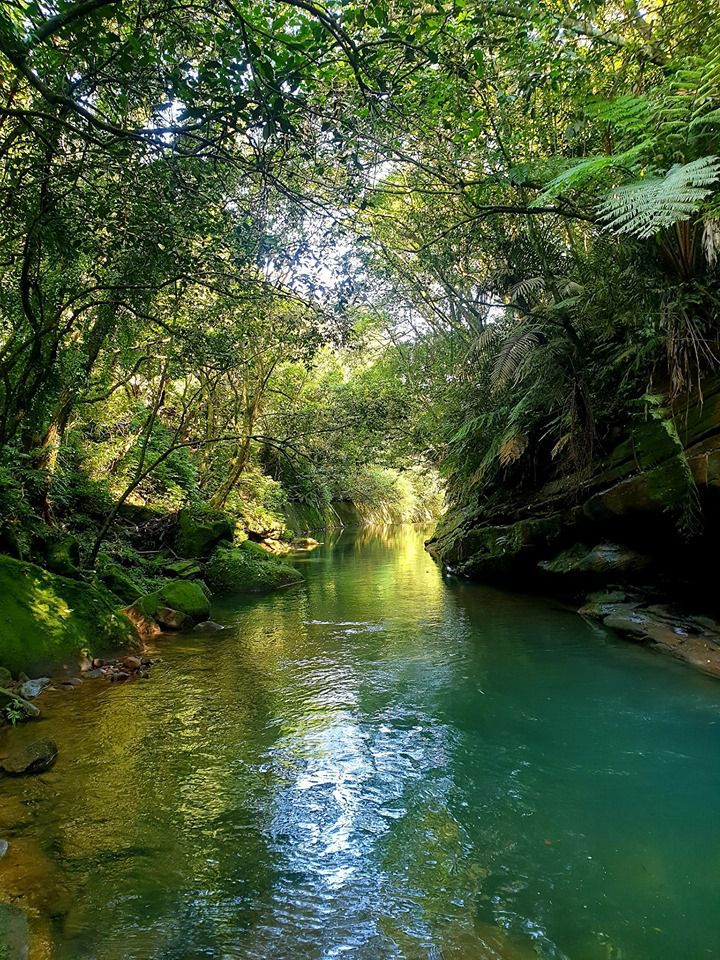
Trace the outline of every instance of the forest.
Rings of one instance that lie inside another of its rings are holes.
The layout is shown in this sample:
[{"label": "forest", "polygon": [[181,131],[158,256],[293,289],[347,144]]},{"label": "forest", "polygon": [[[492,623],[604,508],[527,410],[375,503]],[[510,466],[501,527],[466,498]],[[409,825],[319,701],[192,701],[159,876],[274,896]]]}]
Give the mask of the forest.
[{"label": "forest", "polygon": [[[343,528],[438,523],[423,533],[429,555],[445,576],[563,596],[593,622],[720,677],[720,623],[712,552],[720,522],[720,7],[712,0],[241,0],[0,0],[0,711],[11,726],[37,716],[37,673],[60,666],[91,678],[127,681],[155,672],[153,644],[167,631],[221,630],[223,601],[303,583],[319,543]],[[534,957],[657,959],[665,953],[545,952],[538,938]],[[0,759],[0,772],[36,772],[55,763],[56,747],[46,756]],[[140,945],[136,957],[252,956],[241,951],[153,953]],[[131,953],[71,952],[56,956],[118,958]],[[506,944],[482,957],[516,957]]]}]

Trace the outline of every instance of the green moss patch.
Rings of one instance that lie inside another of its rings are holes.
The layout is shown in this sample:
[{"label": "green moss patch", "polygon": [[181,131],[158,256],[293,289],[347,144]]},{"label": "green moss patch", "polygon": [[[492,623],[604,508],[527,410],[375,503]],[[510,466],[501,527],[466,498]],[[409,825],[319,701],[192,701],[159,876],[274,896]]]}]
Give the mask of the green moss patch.
[{"label": "green moss patch", "polygon": [[182,612],[192,619],[198,622],[208,619],[210,612],[210,606],[208,598],[201,584],[196,581],[174,580],[166,583],[159,589],[141,598],[136,605],[144,615],[153,617],[160,608],[168,608]]},{"label": "green moss patch", "polygon": [[102,586],[83,583],[50,573],[30,563],[19,561],[0,555],[0,664],[14,671],[27,670],[76,659],[82,649],[87,648],[94,652],[107,652],[132,645],[138,639],[135,630],[129,620],[118,611],[116,598]]},{"label": "green moss patch", "polygon": [[303,580],[298,570],[290,564],[275,558],[251,541],[245,541],[239,548],[221,547],[216,550],[206,567],[206,579],[212,590],[219,595],[229,595],[239,593],[257,593],[268,592]]},{"label": "green moss patch", "polygon": [[204,558],[210,555],[215,547],[224,541],[232,542],[235,529],[234,521],[221,511],[216,511],[209,508],[199,509],[185,508],[178,513],[178,529],[176,539],[176,551],[183,558]]}]

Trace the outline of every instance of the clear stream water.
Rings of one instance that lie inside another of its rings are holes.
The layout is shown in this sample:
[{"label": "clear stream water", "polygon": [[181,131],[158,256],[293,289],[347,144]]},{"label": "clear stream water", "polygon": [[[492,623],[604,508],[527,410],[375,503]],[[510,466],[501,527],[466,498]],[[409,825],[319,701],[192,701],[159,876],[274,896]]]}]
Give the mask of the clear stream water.
[{"label": "clear stream water", "polygon": [[87,680],[77,691],[44,694],[45,718],[12,736],[53,735],[61,747],[56,768],[40,778],[0,781],[0,835],[11,843],[0,865],[0,899],[24,907],[32,921],[32,960],[327,960],[331,958],[461,960],[556,958],[575,960],[693,960],[720,955],[720,684],[613,638],[551,602],[445,579],[422,548],[423,529],[400,527],[343,536],[302,561],[307,585],[265,598],[240,600],[214,609],[226,631],[164,639],[150,680],[117,687]]}]

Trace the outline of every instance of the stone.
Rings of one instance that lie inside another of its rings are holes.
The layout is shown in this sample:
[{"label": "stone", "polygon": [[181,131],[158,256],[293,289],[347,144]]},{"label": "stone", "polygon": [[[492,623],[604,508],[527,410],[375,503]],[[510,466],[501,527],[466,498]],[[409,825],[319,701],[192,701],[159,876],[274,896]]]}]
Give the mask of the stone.
[{"label": "stone", "polygon": [[100,668],[93,668],[85,673],[85,679],[99,679],[103,678],[107,675],[104,670]]},{"label": "stone", "polygon": [[28,919],[25,913],[19,908],[6,903],[0,903],[0,959],[5,960],[28,960],[30,939]]},{"label": "stone", "polygon": [[75,578],[79,573],[80,563],[80,549],[78,540],[72,536],[67,536],[47,546],[46,557],[48,570],[65,577]]},{"label": "stone", "polygon": [[6,854],[9,848],[9,842],[3,839],[0,839],[0,859]]},{"label": "stone", "polygon": [[538,566],[543,572],[557,576],[593,579],[621,579],[645,571],[650,565],[649,558],[627,547],[611,543],[602,543],[591,547],[581,544],[577,544],[563,551],[551,560],[538,562]]},{"label": "stone", "polygon": [[163,564],[162,569],[167,576],[186,579],[202,578],[203,570],[202,564],[194,560],[179,560]]},{"label": "stone", "polygon": [[159,607],[154,614],[154,618],[163,628],[171,630],[180,630],[192,623],[191,619],[187,614],[169,607]]},{"label": "stone", "polygon": [[99,575],[104,585],[126,604],[130,604],[136,601],[143,593],[142,589],[129,573],[116,563],[107,563],[102,569]]},{"label": "stone", "polygon": [[10,689],[0,688],[0,710],[7,711],[6,716],[10,716],[13,722],[18,720],[22,721],[36,718],[40,715],[40,711],[38,707],[29,701],[24,699],[20,694]]},{"label": "stone", "polygon": [[235,531],[235,522],[223,512],[209,508],[183,508],[178,515],[178,526],[175,546],[177,552],[181,557],[191,559],[201,559],[207,557],[223,541],[232,542]]},{"label": "stone", "polygon": [[209,584],[213,591],[222,595],[268,592],[303,580],[302,576],[296,568],[286,562],[273,557],[252,541],[246,541],[239,547],[221,547],[217,549],[206,566],[206,576]]},{"label": "stone", "polygon": [[57,759],[58,751],[57,744],[50,738],[43,738],[13,748],[8,755],[0,760],[0,769],[10,775],[26,775],[41,773],[51,768]]},{"label": "stone", "polygon": [[144,642],[150,641],[162,633],[161,628],[157,622],[150,616],[144,613],[137,602],[123,609],[123,613],[133,625],[140,640]]},{"label": "stone", "polygon": [[26,681],[20,685],[19,692],[24,699],[31,700],[38,696],[51,682],[50,677],[42,677]]},{"label": "stone", "polygon": [[125,648],[138,642],[134,626],[118,611],[116,597],[100,585],[85,583],[58,576],[32,564],[0,555],[0,622],[2,626],[2,664],[10,670],[19,671],[53,663],[77,662],[82,650],[89,646],[100,651]]},{"label": "stone", "polygon": [[222,631],[226,628],[224,626],[211,620],[203,621],[198,624],[192,629],[197,632],[203,631],[212,632]]},{"label": "stone", "polygon": [[159,610],[166,608],[183,613],[194,622],[198,622],[208,619],[210,611],[209,600],[198,581],[173,580],[167,582],[159,589],[141,598],[135,606],[146,616],[156,619]]},{"label": "stone", "polygon": [[142,665],[142,658],[130,656],[123,658],[122,663],[123,667],[124,667],[131,672],[138,670]]},{"label": "stone", "polygon": [[316,549],[320,544],[318,541],[311,537],[300,537],[293,540],[290,545],[292,550],[299,551],[310,551]]},{"label": "stone", "polygon": [[112,673],[111,678],[111,682],[125,682],[130,679],[130,675],[128,672],[119,670]]}]

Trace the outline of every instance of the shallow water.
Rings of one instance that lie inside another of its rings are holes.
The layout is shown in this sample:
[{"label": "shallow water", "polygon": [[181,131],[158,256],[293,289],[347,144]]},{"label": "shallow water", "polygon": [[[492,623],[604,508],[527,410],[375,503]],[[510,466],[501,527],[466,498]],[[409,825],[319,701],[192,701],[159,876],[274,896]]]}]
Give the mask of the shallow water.
[{"label": "shallow water", "polygon": [[445,580],[422,548],[424,530],[402,527],[344,536],[301,561],[308,584],[267,598],[243,600],[214,609],[225,632],[164,639],[150,680],[123,686],[87,681],[76,691],[43,694],[45,719],[11,736],[53,735],[62,751],[55,769],[39,778],[0,781],[0,836],[10,840],[10,851],[0,863],[0,899],[24,906],[32,921],[32,960],[252,960],[564,958],[571,960],[680,960],[720,956],[720,683],[614,639],[551,602]]}]

